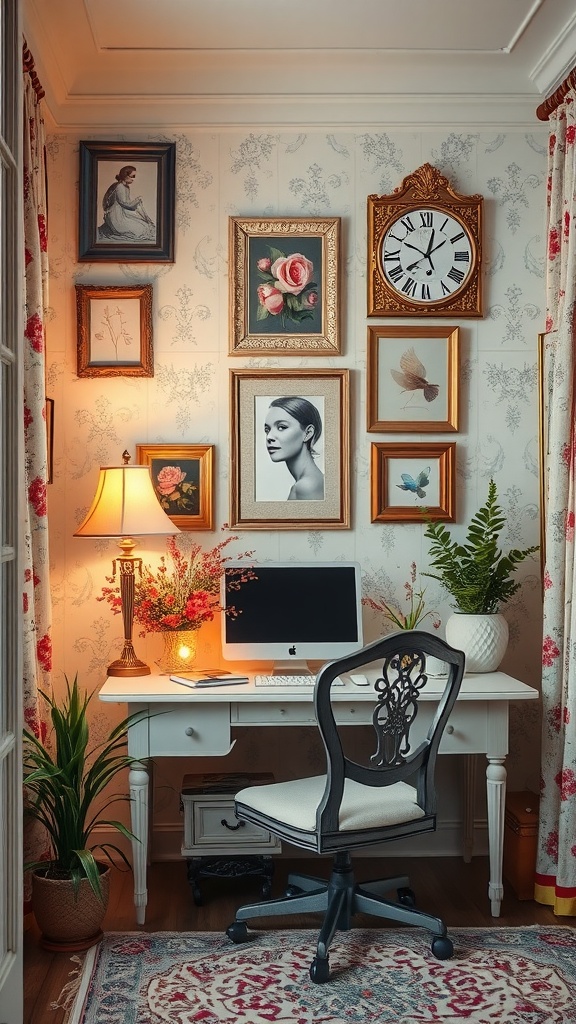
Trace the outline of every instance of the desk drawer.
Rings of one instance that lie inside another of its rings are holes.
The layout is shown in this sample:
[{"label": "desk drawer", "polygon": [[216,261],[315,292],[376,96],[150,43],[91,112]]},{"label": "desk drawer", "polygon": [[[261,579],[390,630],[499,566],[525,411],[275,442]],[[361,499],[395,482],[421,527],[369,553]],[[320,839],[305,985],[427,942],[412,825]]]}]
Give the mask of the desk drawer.
[{"label": "desk drawer", "polygon": [[149,756],[220,756],[229,752],[231,746],[230,733],[230,716],[228,704],[216,705],[187,703],[175,710],[174,705],[160,705],[152,707],[149,722]]},{"label": "desk drawer", "polygon": [[269,832],[247,821],[238,822],[234,814],[234,794],[197,794],[193,796],[182,796],[184,812],[184,840],[182,848],[183,856],[268,854],[281,851],[280,841]]},{"label": "desk drawer", "polygon": [[[239,703],[232,710],[232,724],[243,725],[316,725],[313,703],[272,702],[267,704]],[[335,704],[336,717],[338,724],[361,724],[370,722],[372,714],[372,704],[351,701]]]},{"label": "desk drawer", "polygon": [[[464,753],[487,752],[487,712],[484,703],[462,703],[453,710],[440,746],[441,753]],[[279,725],[316,725],[313,705],[309,703],[271,703],[265,704],[239,703],[232,709],[232,724],[252,726]],[[336,720],[339,725],[359,725],[371,723],[374,704],[368,701],[344,701],[335,704]],[[424,738],[435,714],[437,705],[432,702],[422,702],[412,732],[412,741],[415,746]]]}]

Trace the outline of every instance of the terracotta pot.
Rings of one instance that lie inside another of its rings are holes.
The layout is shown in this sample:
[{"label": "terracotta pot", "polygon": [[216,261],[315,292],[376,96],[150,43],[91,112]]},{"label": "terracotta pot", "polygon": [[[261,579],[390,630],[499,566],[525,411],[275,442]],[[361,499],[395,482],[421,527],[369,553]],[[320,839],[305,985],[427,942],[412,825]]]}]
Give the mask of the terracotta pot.
[{"label": "terracotta pot", "polygon": [[82,879],[76,894],[72,880],[47,878],[39,869],[32,874],[32,905],[35,917],[41,932],[40,944],[45,948],[52,950],[81,951],[94,945],[101,939],[103,934],[101,926],[107,909],[110,885],[110,868],[99,864],[102,900],[94,893],[87,879]]}]

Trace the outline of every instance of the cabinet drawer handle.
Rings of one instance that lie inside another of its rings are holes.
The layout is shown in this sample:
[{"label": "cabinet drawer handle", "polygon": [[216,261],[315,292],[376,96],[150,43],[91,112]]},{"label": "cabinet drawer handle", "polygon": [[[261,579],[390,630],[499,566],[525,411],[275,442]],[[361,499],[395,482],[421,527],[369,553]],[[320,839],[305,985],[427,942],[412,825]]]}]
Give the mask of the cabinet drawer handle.
[{"label": "cabinet drawer handle", "polygon": [[185,729],[185,735],[189,737],[190,737],[194,736],[195,732],[194,728],[190,726]]},{"label": "cabinet drawer handle", "polygon": [[245,821],[239,821],[234,825],[230,825],[225,819],[221,819],[220,824],[224,827],[231,831],[236,831],[245,826]]}]

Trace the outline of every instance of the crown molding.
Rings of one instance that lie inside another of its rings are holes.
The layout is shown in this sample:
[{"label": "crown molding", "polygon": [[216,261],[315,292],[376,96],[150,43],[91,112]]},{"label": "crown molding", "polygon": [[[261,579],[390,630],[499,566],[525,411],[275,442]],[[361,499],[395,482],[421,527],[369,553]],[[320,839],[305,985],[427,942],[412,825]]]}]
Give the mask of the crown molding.
[{"label": "crown molding", "polygon": [[544,53],[529,75],[541,95],[545,96],[554,91],[575,65],[576,43],[576,11],[553,42]]},{"label": "crown molding", "polygon": [[52,121],[58,130],[112,132],[162,128],[224,129],[264,127],[271,128],[385,128],[389,129],[458,128],[464,131],[496,127],[533,130],[541,126],[536,115],[537,97],[513,94],[448,96],[443,94],[420,96],[410,95],[342,94],[276,95],[229,95],[115,96],[68,96],[64,102],[56,100],[48,86],[45,99]]}]

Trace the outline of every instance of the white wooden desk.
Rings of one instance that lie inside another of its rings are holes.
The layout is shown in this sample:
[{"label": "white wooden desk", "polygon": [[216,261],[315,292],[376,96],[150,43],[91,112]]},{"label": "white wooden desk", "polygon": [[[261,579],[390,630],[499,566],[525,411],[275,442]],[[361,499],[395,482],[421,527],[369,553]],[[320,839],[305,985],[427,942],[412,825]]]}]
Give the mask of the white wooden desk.
[{"label": "white wooden desk", "polygon": [[[146,876],[149,809],[149,776],[146,764],[148,758],[179,756],[225,756],[234,745],[230,730],[235,726],[314,726],[313,688],[255,687],[251,681],[248,685],[193,689],[171,682],[168,676],[150,675],[130,678],[108,677],[99,694],[101,701],[127,704],[130,713],[149,710],[150,715],[130,728],[128,736],[128,752],[139,761],[130,769],[131,827],[136,839],[133,843],[134,899],[138,924],[144,924],[147,899]],[[508,749],[509,703],[538,698],[538,691],[501,672],[465,675],[460,693],[442,740],[440,754],[485,754],[488,761],[486,772],[490,871],[488,892],[493,916],[498,917],[503,894],[502,865],[506,779],[505,759]],[[337,707],[337,720],[343,724],[357,725],[370,722],[375,694],[371,686],[359,687],[347,681],[344,686],[332,688],[333,700]],[[430,678],[420,698],[416,732],[425,735],[444,685],[444,680]]]}]

